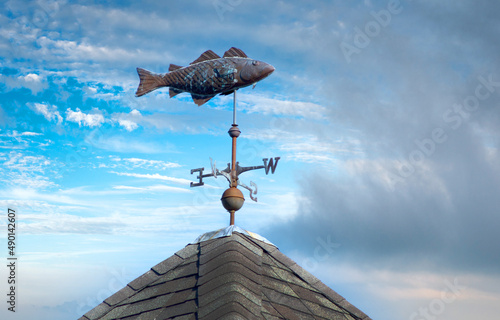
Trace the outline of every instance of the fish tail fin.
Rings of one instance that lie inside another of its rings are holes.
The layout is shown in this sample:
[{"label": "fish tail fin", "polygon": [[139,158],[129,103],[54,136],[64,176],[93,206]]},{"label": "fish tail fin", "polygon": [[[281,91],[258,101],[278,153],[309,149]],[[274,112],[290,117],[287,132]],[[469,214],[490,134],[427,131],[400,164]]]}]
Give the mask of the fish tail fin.
[{"label": "fish tail fin", "polygon": [[140,82],[135,95],[138,97],[146,94],[159,88],[167,85],[164,80],[162,75],[153,73],[147,70],[140,68],[136,68],[140,79]]}]

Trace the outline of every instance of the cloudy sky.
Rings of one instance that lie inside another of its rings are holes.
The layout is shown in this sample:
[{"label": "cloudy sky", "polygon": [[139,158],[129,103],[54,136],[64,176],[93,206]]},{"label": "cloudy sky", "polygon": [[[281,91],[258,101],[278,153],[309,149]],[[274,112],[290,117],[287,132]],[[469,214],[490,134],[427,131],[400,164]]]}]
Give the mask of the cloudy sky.
[{"label": "cloudy sky", "polygon": [[[497,317],[499,301],[500,187],[500,45],[499,4],[489,1],[372,0],[358,1],[267,1],[229,0],[191,1],[38,1],[3,1],[0,10],[0,192],[2,258],[6,261],[7,208],[17,210],[18,312],[11,314],[4,302],[0,308],[1,319],[75,319],[203,233],[226,226],[229,218],[218,201],[228,181],[208,178],[204,187],[190,188],[191,169],[210,166],[210,157],[221,170],[230,160],[231,97],[218,97],[198,108],[186,93],[169,100],[166,89],[135,99],[138,81],[136,66],[165,73],[170,63],[186,66],[208,48],[221,55],[232,46],[240,48],[250,57],[271,63],[277,71],[254,87],[238,91],[238,121],[242,134],[238,140],[238,158],[242,165],[262,165],[262,158],[282,157],[273,176],[260,170],[241,175],[242,182],[258,184],[258,203],[252,202],[244,189],[247,200],[235,224],[268,238],[292,258],[375,320],[427,319],[460,320]],[[6,294],[7,268],[0,268],[1,294]]]}]

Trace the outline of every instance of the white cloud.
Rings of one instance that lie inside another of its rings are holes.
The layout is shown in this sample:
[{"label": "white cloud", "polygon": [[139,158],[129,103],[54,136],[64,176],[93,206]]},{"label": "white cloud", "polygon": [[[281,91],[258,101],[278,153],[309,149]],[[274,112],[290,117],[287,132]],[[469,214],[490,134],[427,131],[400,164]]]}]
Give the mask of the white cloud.
[{"label": "white cloud", "polygon": [[[68,197],[68,199],[74,198],[78,202],[87,207],[103,208],[108,206],[114,210],[116,209],[117,203],[123,200],[116,200],[121,196],[133,193],[170,192],[190,193],[191,190],[179,187],[173,187],[165,185],[134,186],[122,185],[117,185],[112,187],[110,186],[103,190],[99,190],[92,186],[84,186],[57,191],[57,196],[62,197]],[[136,208],[145,207],[141,200],[129,199],[132,201],[137,201],[135,205]],[[103,197],[97,201],[97,197]]]},{"label": "white cloud", "polygon": [[[16,210],[22,213],[21,227],[24,234],[57,234],[64,233],[76,235],[81,234],[117,234],[122,235],[126,234],[135,235],[144,231],[164,232],[170,230],[177,231],[199,228],[191,224],[191,217],[197,215],[200,211],[190,206],[163,207],[159,206],[146,210],[142,206],[132,207],[128,205],[109,207],[95,207],[85,216],[74,213],[68,213],[69,210],[73,210],[71,206],[56,206],[40,201],[36,202],[40,207],[27,206],[21,201],[8,201],[7,206],[17,205]],[[125,193],[169,192],[184,193],[191,192],[185,189],[157,185],[143,188],[137,188],[126,186],[118,186],[115,188]],[[100,214],[96,216],[95,211],[99,209]],[[45,211],[45,207],[53,210]]]},{"label": "white cloud", "polygon": [[89,61],[109,63],[115,63],[119,61],[124,62],[134,62],[139,60],[144,61],[146,56],[147,61],[154,61],[158,62],[165,58],[165,57],[156,52],[144,52],[138,49],[134,50],[127,50],[126,48],[107,46],[101,46],[83,41],[83,42],[67,40],[55,40],[45,36],[37,39],[36,42],[42,48],[38,51],[42,54],[52,53],[46,58],[52,60],[56,56],[59,60],[68,61]]},{"label": "white cloud", "polygon": [[[17,187],[25,187],[33,189],[45,189],[57,185],[49,178],[55,176],[53,170],[55,165],[54,161],[49,159],[44,156],[30,156],[20,152],[12,151],[5,159],[0,170],[2,173],[2,177],[0,180],[9,185]],[[4,168],[6,172],[2,172]]]},{"label": "white cloud", "polygon": [[169,186],[163,185],[157,185],[142,187],[126,186],[120,185],[122,186],[116,186],[112,188],[114,189],[121,190],[125,190],[133,192],[141,192],[139,193],[148,192],[174,192],[187,193],[191,193],[191,190],[187,189]]},{"label": "white cloud", "polygon": [[126,224],[117,216],[91,217],[82,217],[75,215],[59,213],[41,214],[37,214],[23,213],[23,222],[21,226],[23,233],[30,234],[70,233],[74,234],[83,233],[113,233],[116,228],[123,228]]},{"label": "white cloud", "polygon": [[[298,207],[299,203],[304,202],[305,199],[293,192],[283,193],[274,192],[266,190],[268,194],[257,195],[258,202],[255,203],[250,201],[250,205],[255,205],[255,208],[252,208],[252,217],[240,217],[240,219],[245,219],[244,224],[248,226],[249,230],[257,230],[268,226],[274,224],[287,222],[293,220],[299,212]],[[245,197],[247,197],[247,191],[242,189],[244,193]],[[269,215],[269,208],[272,208],[272,215]]]},{"label": "white cloud", "polygon": [[172,182],[183,185],[185,185],[185,184],[189,185],[191,181],[186,179],[170,177],[161,175],[156,173],[154,174],[141,174],[133,173],[115,172],[111,172],[118,175],[123,176],[127,176],[139,178],[148,179],[162,180]]},{"label": "white cloud", "polygon": [[13,89],[18,88],[26,88],[30,90],[34,96],[48,87],[48,83],[46,82],[44,77],[34,73],[28,73],[28,74],[15,77],[0,75],[0,81],[6,84],[8,87]]},{"label": "white cloud", "polygon": [[241,94],[239,103],[247,112],[252,113],[279,115],[294,117],[298,117],[315,120],[320,120],[325,118],[326,108],[320,105],[310,102],[292,101],[266,97],[259,95]]},{"label": "white cloud", "polygon": [[[39,194],[32,191],[26,191],[31,195],[38,195],[36,196],[42,200],[35,200],[31,198],[28,198],[24,200],[20,199],[0,200],[0,206],[13,208],[20,209],[24,212],[38,213],[49,214],[49,213],[66,212],[80,210],[83,208],[77,205],[56,205],[48,202],[42,197]],[[1,196],[8,197],[14,197],[14,192],[3,192]],[[54,199],[52,193],[50,200]],[[69,198],[65,199],[68,200]]]},{"label": "white cloud", "polygon": [[[278,149],[283,152],[282,156],[290,160],[307,163],[327,164],[331,164],[337,161],[337,159],[347,155],[361,155],[362,153],[359,147],[359,141],[353,138],[341,138],[334,140],[327,137],[320,137],[316,134],[308,133],[301,134],[297,132],[291,132],[287,130],[273,129],[252,131],[245,133],[245,138],[252,140],[258,140],[267,142],[272,141],[276,144]],[[286,128],[295,129],[292,124]]]},{"label": "white cloud", "polygon": [[63,120],[63,119],[58,110],[56,106],[42,103],[36,103],[32,104],[28,104],[29,107],[38,114],[40,114],[44,116],[48,121],[52,121],[56,120],[57,124],[61,124]]},{"label": "white cloud", "polygon": [[50,139],[36,138],[44,135],[41,133],[27,131],[25,132],[19,132],[14,130],[12,131],[8,131],[5,133],[0,133],[0,137],[7,137],[4,139],[0,139],[0,149],[6,149],[10,151],[17,150],[23,150],[28,149],[32,147],[37,148],[43,148],[48,146],[53,143]]},{"label": "white cloud", "polygon": [[17,138],[24,136],[37,136],[44,135],[41,133],[32,132],[26,131],[28,132],[22,132],[20,133],[15,130],[14,130],[10,133],[0,134],[0,136],[10,137]]},{"label": "white cloud", "polygon": [[168,168],[175,168],[182,167],[180,164],[171,162],[166,162],[159,160],[154,160],[135,158],[126,158],[112,157],[111,160],[117,162],[124,162],[128,166],[135,168],[142,168],[160,170],[164,170]]},{"label": "white cloud", "polygon": [[119,119],[118,121],[120,125],[124,127],[126,130],[130,132],[138,128],[138,124],[130,120],[123,119]]},{"label": "white cloud", "polygon": [[25,76],[21,76],[18,78],[22,78],[25,82],[33,82],[31,83],[41,82],[41,77],[39,75],[30,73],[31,74],[29,74]]},{"label": "white cloud", "polygon": [[121,135],[114,136],[104,136],[99,139],[95,142],[94,146],[106,150],[116,152],[130,153],[134,152],[148,154],[152,154],[159,153],[168,152],[174,149],[172,145],[168,143],[159,144],[154,142],[148,141],[139,141],[128,138]]},{"label": "white cloud", "polygon": [[160,171],[169,169],[183,167],[180,164],[172,162],[167,162],[159,160],[144,159],[138,158],[122,158],[115,156],[109,156],[109,161],[104,160],[104,157],[99,156],[95,158],[101,161],[96,165],[100,168],[125,169],[129,170],[138,168],[141,169]]},{"label": "white cloud", "polygon": [[23,132],[22,131],[21,136],[37,136],[42,135],[44,134],[32,132]]},{"label": "white cloud", "polygon": [[[102,125],[105,121],[104,117],[101,113],[85,114],[78,108],[73,112],[69,107],[66,111],[66,120],[77,123],[81,126],[82,124],[91,127],[96,127]],[[94,108],[93,111],[98,113],[98,109]]]},{"label": "white cloud", "polygon": [[138,110],[134,109],[129,113],[128,114],[124,113],[116,113],[112,115],[112,120],[117,122],[122,126],[128,131],[130,132],[138,128],[138,126],[137,122],[141,120],[142,119],[142,115]]},{"label": "white cloud", "polygon": [[46,193],[40,192],[34,188],[33,189],[33,184],[25,184],[24,187],[16,187],[9,190],[0,190],[0,196],[4,198],[13,199],[22,203],[33,201],[38,203],[41,202],[46,202],[51,204],[56,203],[62,204],[79,205],[83,202],[72,198],[59,193]]}]

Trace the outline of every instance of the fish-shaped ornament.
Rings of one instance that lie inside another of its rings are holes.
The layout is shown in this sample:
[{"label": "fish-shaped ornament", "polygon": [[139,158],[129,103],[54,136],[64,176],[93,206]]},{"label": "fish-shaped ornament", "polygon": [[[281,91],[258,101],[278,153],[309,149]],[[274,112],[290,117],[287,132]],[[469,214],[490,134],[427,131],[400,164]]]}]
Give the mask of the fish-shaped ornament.
[{"label": "fish-shaped ornament", "polygon": [[223,57],[219,56],[211,50],[205,52],[188,66],[184,67],[172,64],[170,64],[168,73],[162,74],[156,74],[141,68],[136,68],[140,78],[140,82],[136,94],[137,98],[161,87],[169,87],[169,95],[172,97],[183,92],[187,92],[191,94],[194,101],[199,107],[218,94],[227,95],[238,89],[254,84],[271,74],[276,69],[267,63],[249,58],[242,50],[233,47],[224,53]]}]

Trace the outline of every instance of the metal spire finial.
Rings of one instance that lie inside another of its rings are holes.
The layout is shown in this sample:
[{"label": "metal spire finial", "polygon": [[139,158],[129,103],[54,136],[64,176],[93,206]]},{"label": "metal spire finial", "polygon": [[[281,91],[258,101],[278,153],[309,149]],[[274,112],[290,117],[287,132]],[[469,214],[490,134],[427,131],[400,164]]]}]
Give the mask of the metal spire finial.
[{"label": "metal spire finial", "polygon": [[229,188],[225,190],[221,198],[222,205],[230,214],[230,225],[234,225],[235,217],[235,212],[237,211],[243,206],[245,199],[242,193],[237,187],[238,185],[250,191],[250,197],[253,201],[257,201],[256,197],[253,196],[257,194],[257,186],[254,182],[250,182],[250,187],[242,183],[239,179],[240,174],[247,171],[259,169],[265,169],[266,176],[270,170],[273,175],[280,157],[270,158],[272,159],[264,158],[263,161],[264,165],[259,166],[241,167],[236,160],[237,148],[237,139],[241,133],[236,122],[236,89],[233,94],[233,122],[231,127],[228,132],[232,140],[232,152],[231,163],[228,163],[228,167],[223,170],[218,170],[215,165],[211,165],[212,173],[208,174],[203,174],[204,168],[192,169],[190,173],[199,172],[198,178],[198,182],[195,183],[191,182],[190,187],[204,186],[203,178],[216,177],[220,175],[224,176],[229,181]]}]

